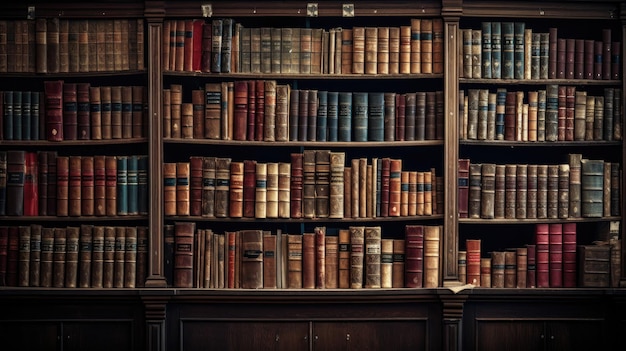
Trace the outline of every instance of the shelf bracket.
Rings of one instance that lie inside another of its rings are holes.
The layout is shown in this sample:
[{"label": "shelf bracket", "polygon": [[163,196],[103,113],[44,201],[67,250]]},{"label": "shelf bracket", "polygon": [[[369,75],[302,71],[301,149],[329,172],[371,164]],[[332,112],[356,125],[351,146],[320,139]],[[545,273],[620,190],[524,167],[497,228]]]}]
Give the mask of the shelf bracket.
[{"label": "shelf bracket", "polygon": [[212,17],[212,5],[210,4],[202,4],[201,6],[202,16],[205,17]]},{"label": "shelf bracket", "polygon": [[307,6],[307,17],[318,17],[318,3],[308,3]]},{"label": "shelf bracket", "polygon": [[28,6],[27,9],[27,19],[30,20],[34,20],[35,18],[35,6]]},{"label": "shelf bracket", "polygon": [[345,17],[354,17],[354,4],[343,4],[342,7],[342,16]]}]

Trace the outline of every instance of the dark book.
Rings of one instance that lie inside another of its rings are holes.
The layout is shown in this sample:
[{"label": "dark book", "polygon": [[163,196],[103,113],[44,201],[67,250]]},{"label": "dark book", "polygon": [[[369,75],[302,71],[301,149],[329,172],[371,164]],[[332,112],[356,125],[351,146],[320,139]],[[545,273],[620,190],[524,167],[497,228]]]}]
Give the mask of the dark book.
[{"label": "dark book", "polygon": [[24,206],[25,202],[24,195],[26,164],[26,151],[20,150],[10,150],[6,152],[6,205],[5,214],[11,216],[20,216],[24,215]]},{"label": "dark book", "polygon": [[[231,64],[231,60],[233,52],[233,39],[234,23],[233,19],[229,18],[224,18],[222,21],[221,42],[220,57],[220,71],[223,73],[230,73],[232,70]],[[211,50],[215,50],[215,46],[213,46]],[[215,34],[212,39],[215,40]],[[215,30],[215,25],[212,29]]]},{"label": "dark book", "polygon": [[482,78],[492,78],[492,65],[491,63],[492,59],[491,55],[492,45],[492,22],[487,21],[483,21],[481,24],[481,35],[482,33],[481,44],[482,45],[481,54]]},{"label": "dark book", "polygon": [[468,218],[480,218],[481,212],[481,168],[481,164],[474,163],[470,163],[469,168],[469,185],[468,208]]},{"label": "dark book", "polygon": [[418,225],[407,225],[405,228],[405,278],[404,276],[405,287],[415,288],[419,287],[423,287],[424,267],[424,226]]},{"label": "dark book", "polygon": [[69,157],[65,156],[61,156],[56,158],[57,165],[56,180],[56,216],[69,216]]},{"label": "dark book", "polygon": [[236,81],[234,85],[234,104],[233,127],[233,140],[246,140],[247,136],[248,120],[248,88],[249,86],[247,81]]},{"label": "dark book", "polygon": [[535,225],[536,264],[536,284],[537,288],[547,288],[551,287],[550,282],[550,262],[550,228],[548,223],[543,223]]},{"label": "dark book", "polygon": [[481,184],[480,191],[481,189],[480,208],[480,218],[491,219],[495,217],[495,204],[496,182],[496,165],[491,163],[483,163],[481,169]]},{"label": "dark book", "polygon": [[338,141],[352,141],[352,131],[353,107],[353,94],[350,92],[339,92],[338,95]]},{"label": "dark book", "polygon": [[201,216],[206,217],[215,217],[215,198],[216,176],[216,157],[207,156],[202,158],[202,179],[201,202]]},{"label": "dark book", "polygon": [[365,272],[363,286],[365,288],[381,288],[381,226],[365,226],[364,253],[364,264]]},{"label": "dark book", "polygon": [[368,95],[368,104],[367,102],[368,110],[367,133],[367,140],[372,141],[384,141],[385,128],[384,121],[385,123],[384,106],[384,93],[380,92],[370,92]]},{"label": "dark book", "polygon": [[[48,288],[52,286],[53,263],[54,243],[54,228],[42,228],[41,235],[40,257],[39,286],[41,287]],[[2,242],[2,228],[0,228],[0,245]],[[0,274],[3,272],[0,268]],[[5,274],[6,272],[6,265],[5,267]],[[0,262],[2,262],[1,258]]]},{"label": "dark book", "polygon": [[77,130],[77,139],[82,140],[91,140],[91,111],[90,88],[90,83],[76,83],[76,108]]},{"label": "dark book", "polygon": [[[148,226],[138,226],[136,229],[137,233],[136,248],[136,261],[135,282],[135,286],[139,288],[145,286],[145,281],[147,277],[148,261],[148,248],[149,244],[148,231]],[[132,247],[129,248],[127,248],[127,252],[130,251],[132,256]]]},{"label": "dark book", "polygon": [[231,158],[216,158],[216,174],[215,197],[215,217],[222,218],[229,216],[229,201],[230,179],[230,168]]},{"label": "dark book", "polygon": [[307,125],[306,134],[306,141],[316,141],[317,129],[317,123],[319,103],[318,98],[318,90],[312,89],[307,91],[309,92],[307,108],[308,110],[307,114],[307,120],[306,127]]},{"label": "dark book", "polygon": [[491,259],[491,287],[496,288],[504,288],[505,274],[505,251],[494,251],[490,253]]},{"label": "dark book", "polygon": [[257,181],[256,166],[257,163],[256,160],[243,160],[243,217],[254,218],[255,216],[255,201]]},{"label": "dark book", "polygon": [[9,226],[0,226],[0,286],[7,286],[6,274],[7,276],[7,264],[8,246]]},{"label": "dark book", "polygon": [[[189,183],[190,215],[195,216],[201,216],[202,212],[202,193],[203,183],[202,185],[203,177],[203,158],[199,156],[192,156],[189,158],[190,170]],[[130,167],[129,168],[129,182],[130,180]],[[130,190],[129,193],[130,196]]]},{"label": "dark book", "polygon": [[83,288],[91,287],[92,270],[91,272],[93,253],[93,234],[94,226],[92,225],[84,224],[80,226],[79,242],[78,271],[78,287]]},{"label": "dark book", "polygon": [[527,258],[527,267],[526,284],[528,288],[533,288],[537,287],[536,282],[536,272],[537,268],[536,263],[536,244],[526,244]]},{"label": "dark book", "polygon": [[506,104],[506,100],[507,92],[505,88],[498,88],[496,92],[496,99],[495,132],[495,140],[503,140],[505,132],[505,120]]},{"label": "dark book", "polygon": [[518,164],[516,168],[516,177],[515,204],[516,202],[515,214],[516,218],[522,219],[527,218],[528,188],[528,165],[524,164]]},{"label": "dark book", "polygon": [[[64,287],[69,288],[76,288],[78,283],[78,271],[79,253],[80,231],[80,227],[70,226],[65,229],[66,240],[65,245],[65,264],[64,283]],[[56,274],[56,266],[55,268],[55,276]],[[55,241],[56,243],[56,236]]]},{"label": "dark book", "polygon": [[173,287],[193,287],[193,267],[194,235],[196,230],[194,222],[176,222],[174,226],[174,250],[173,273]]},{"label": "dark book", "polygon": [[123,276],[123,280],[122,287],[129,288],[136,288],[137,270],[137,227],[133,226],[128,226],[126,227],[122,227],[124,235]]},{"label": "dark book", "polygon": [[264,274],[263,266],[264,262],[263,231],[259,230],[243,230],[240,232],[241,238],[242,249],[241,264],[241,288],[248,289],[258,289],[263,288],[264,280]]},{"label": "dark book", "polygon": [[[330,214],[330,193],[331,171],[331,154],[330,150],[317,150],[315,153],[315,197],[315,217],[322,218],[327,218]],[[340,172],[343,176],[343,171]],[[305,181],[305,187],[307,184]],[[306,163],[306,158],[304,160]]]},{"label": "dark book", "polygon": [[525,48],[524,41],[524,34],[526,23],[524,22],[514,22],[514,35],[513,42],[514,48],[513,62],[514,66],[513,69],[514,73],[513,78],[518,79],[524,79],[525,56],[524,52]]},{"label": "dark book", "polygon": [[580,287],[610,287],[610,262],[610,245],[580,245],[578,248],[578,261],[580,266],[578,268],[578,283]]},{"label": "dark book", "polygon": [[519,247],[515,249],[516,257],[516,288],[527,288],[528,286],[527,278],[528,266],[528,253],[526,247]]},{"label": "dark book", "polygon": [[458,186],[458,210],[457,208],[459,218],[468,218],[469,214],[469,183],[470,159],[458,159]]},{"label": "dark book", "polygon": [[116,180],[116,203],[117,215],[128,215],[128,160],[129,156],[116,156],[116,171],[117,175]]},{"label": "dark book", "polygon": [[516,218],[517,200],[517,164],[506,164],[505,167],[505,218],[510,218],[508,219]]},{"label": "dark book", "polygon": [[78,128],[77,97],[77,85],[74,83],[63,83],[63,119],[63,140],[76,140],[78,136],[77,133]]},{"label": "dark book", "polygon": [[517,288],[517,259],[516,250],[508,250],[504,251],[504,288]]},{"label": "dark book", "polygon": [[82,168],[82,156],[71,155],[73,156],[69,156],[69,169],[68,192],[68,216],[81,216],[82,194]]},{"label": "dark book", "polygon": [[[100,89],[101,111],[100,112],[100,123],[93,123],[93,125],[99,125],[101,132],[101,139],[112,139],[112,130],[113,110],[114,106],[113,101],[113,87],[109,86],[101,86]],[[118,106],[115,104],[116,114],[117,112]]]},{"label": "dark book", "polygon": [[18,228],[18,238],[19,244],[18,248],[17,281],[17,286],[24,287],[28,287],[29,285],[30,274],[31,250],[30,246],[31,244],[31,227],[27,225],[20,225]]},{"label": "dark book", "polygon": [[502,25],[500,21],[491,22],[491,48],[490,52],[491,60],[491,74],[489,77],[485,76],[485,78],[489,78],[499,79],[503,76],[501,75],[502,65]]},{"label": "dark book", "polygon": [[44,94],[46,129],[47,140],[52,141],[60,141],[64,139],[63,130],[64,123],[63,120],[63,92],[64,82],[60,79],[55,81],[44,81]]},{"label": "dark book", "polygon": [[506,165],[500,164],[495,166],[495,170],[494,211],[494,218],[500,219],[505,218],[506,186]]},{"label": "dark book", "polygon": [[316,280],[316,270],[317,266],[316,259],[316,248],[315,233],[311,232],[306,232],[302,234],[302,288],[307,289],[311,289],[315,288]]},{"label": "dark book", "polygon": [[526,218],[533,219],[537,218],[537,201],[538,179],[538,165],[534,164],[527,165],[527,189],[526,198],[527,196],[526,205]]},{"label": "dark book", "polygon": [[576,251],[577,245],[577,223],[562,223],[562,250],[563,272],[563,288],[573,288],[577,286],[577,255]]},{"label": "dark book", "polygon": [[416,93],[405,93],[404,96],[404,125],[403,123],[404,137],[402,140],[412,141],[415,140],[416,130],[416,113],[417,103],[416,99],[417,97]]},{"label": "dark book", "polygon": [[54,228],[54,242],[53,255],[52,278],[52,287],[59,288],[64,287],[65,283],[65,278],[66,250],[66,245],[67,239],[66,228]]},{"label": "dark book", "polygon": [[26,152],[25,155],[24,167],[23,196],[23,215],[28,216],[35,216],[39,215],[39,196],[38,173],[38,156],[36,152]]},{"label": "dark book", "polygon": [[[302,187],[302,214],[304,218],[314,218],[316,215],[316,150],[304,150],[302,160],[302,172],[303,176]],[[292,180],[293,182],[293,175]]]},{"label": "dark book", "polygon": [[501,72],[501,77],[504,79],[511,79],[515,78],[514,73],[514,67],[515,63],[514,56],[515,49],[514,24],[513,22],[501,22],[502,43]]},{"label": "dark book", "polygon": [[546,103],[545,126],[545,137],[546,141],[554,141],[558,140],[558,111],[559,103],[558,98],[559,94],[558,91],[559,85],[549,84],[548,83],[546,91]]},{"label": "dark book", "polygon": [[81,199],[80,206],[80,214],[83,216],[93,216],[95,213],[95,203],[94,162],[94,156],[82,156],[80,160],[81,164],[80,171],[81,169],[80,190],[81,193],[80,198]]},{"label": "dark book", "polygon": [[355,289],[363,288],[365,243],[365,227],[361,226],[349,226],[350,244],[350,288]]},{"label": "dark book", "polygon": [[256,129],[257,119],[256,115],[257,111],[257,96],[256,89],[257,87],[255,79],[247,81],[248,86],[247,99],[247,121],[246,136],[246,140],[251,141],[255,140],[256,136]]},{"label": "dark book", "polygon": [[396,105],[395,107],[397,93],[384,93],[383,102],[383,114],[384,136],[384,141],[395,141],[396,132],[396,128],[395,124],[396,120]]}]

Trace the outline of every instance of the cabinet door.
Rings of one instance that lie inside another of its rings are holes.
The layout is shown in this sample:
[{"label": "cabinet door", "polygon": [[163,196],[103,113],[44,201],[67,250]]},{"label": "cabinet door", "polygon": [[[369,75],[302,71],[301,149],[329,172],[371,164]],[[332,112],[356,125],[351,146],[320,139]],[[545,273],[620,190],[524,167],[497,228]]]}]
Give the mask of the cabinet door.
[{"label": "cabinet door", "polygon": [[116,350],[114,351],[134,350],[133,325],[132,321],[125,320],[123,321],[95,321],[67,322],[63,323],[62,337],[63,339],[63,351],[69,351],[76,350],[105,351]]},{"label": "cabinet door", "polygon": [[472,349],[484,351],[496,351],[505,350],[509,351],[524,350],[545,350],[546,336],[544,330],[544,322],[540,321],[508,321],[504,320],[490,321],[481,320],[476,323],[475,347]]},{"label": "cabinet door", "polygon": [[348,321],[344,322],[315,322],[313,330],[313,347],[315,351],[357,350],[361,351],[370,350],[425,350],[430,349],[426,338],[427,330],[425,321],[378,321],[374,322],[368,321],[361,322],[357,321]]},{"label": "cabinet door", "polygon": [[603,321],[577,320],[570,320],[559,322],[552,322],[548,323],[546,337],[547,338],[548,350],[595,350],[608,349],[608,334],[604,331],[608,328],[603,325]]},{"label": "cabinet door", "polygon": [[204,350],[218,350],[222,351],[231,350],[243,351],[248,350],[305,350],[309,348],[309,328],[307,322],[275,322],[261,321],[257,322],[195,321],[186,320],[181,322],[181,351]]},{"label": "cabinet door", "polygon": [[24,351],[32,350],[35,351],[51,351],[58,350],[58,341],[57,337],[59,328],[58,323],[50,322],[33,322],[27,321],[23,322],[9,321],[4,321],[0,323],[0,340],[2,340],[3,349],[7,350]]}]

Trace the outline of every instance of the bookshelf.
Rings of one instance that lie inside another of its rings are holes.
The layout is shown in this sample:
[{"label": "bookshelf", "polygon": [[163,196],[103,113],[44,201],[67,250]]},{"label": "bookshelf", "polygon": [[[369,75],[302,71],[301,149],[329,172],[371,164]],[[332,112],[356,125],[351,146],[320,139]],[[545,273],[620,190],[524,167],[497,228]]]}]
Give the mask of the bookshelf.
[{"label": "bookshelf", "polygon": [[[46,122],[45,87],[54,81],[98,88],[101,101],[90,100],[88,120],[114,109],[118,134],[112,138],[69,137],[54,141],[45,123],[36,128],[39,140],[11,137],[3,121],[0,153],[38,153],[65,162],[143,157],[141,210],[118,213],[120,192],[115,188],[116,211],[93,214],[76,199],[78,178],[88,184],[89,173],[68,174],[68,215],[22,213],[0,216],[0,229],[18,238],[20,231],[59,228],[82,234],[94,229],[107,234],[141,232],[146,241],[135,260],[142,270],[132,284],[114,276],[125,263],[114,239],[105,261],[113,270],[111,285],[85,283],[36,286],[26,283],[0,287],[1,335],[12,346],[107,349],[256,349],[259,345],[283,349],[357,348],[500,349],[511,340],[534,349],[589,349],[600,345],[608,349],[626,345],[619,335],[626,329],[623,254],[626,243],[612,239],[624,231],[623,174],[626,151],[623,141],[624,58],[623,4],[616,1],[535,2],[441,1],[334,2],[172,1],[36,2],[33,10],[19,4],[3,5],[0,23],[0,92],[38,91],[40,114]],[[16,30],[57,20],[67,23],[68,47],[73,23],[138,23],[142,41],[128,40],[127,57],[104,57],[102,69],[67,57],[67,71],[37,68],[33,59],[2,61],[3,33],[9,46],[17,41]],[[486,58],[482,34],[486,23],[512,27],[510,52],[500,54],[512,63],[509,75],[492,78],[482,74]],[[549,50],[553,38],[578,59],[576,48],[601,47],[590,61],[562,60],[555,40],[556,56]],[[122,88],[142,98],[103,107],[108,91],[122,97]],[[606,272],[581,277],[583,245],[590,265],[600,261]],[[560,280],[552,273],[560,246]],[[596,177],[614,188],[591,189]],[[612,53],[609,61],[594,61],[607,47]],[[103,338],[103,331],[123,336],[114,341]],[[594,194],[600,199],[596,205],[582,203]],[[40,342],[28,339],[33,332],[44,336]],[[108,180],[131,179],[116,172]],[[602,168],[593,179],[591,163]],[[417,41],[416,27],[428,31]],[[523,23],[526,35],[514,36]],[[73,110],[61,94],[64,110]],[[529,64],[515,66],[521,57]]]}]

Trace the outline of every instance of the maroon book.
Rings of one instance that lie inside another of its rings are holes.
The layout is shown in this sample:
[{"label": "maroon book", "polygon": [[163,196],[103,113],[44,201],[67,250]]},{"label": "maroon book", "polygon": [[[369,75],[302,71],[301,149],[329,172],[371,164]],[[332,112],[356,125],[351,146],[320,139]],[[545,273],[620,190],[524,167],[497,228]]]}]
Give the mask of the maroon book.
[{"label": "maroon book", "polygon": [[458,190],[458,218],[468,218],[469,212],[469,175],[470,159],[458,159],[458,185],[457,183]]},{"label": "maroon book", "polygon": [[564,141],[566,136],[566,103],[567,99],[566,86],[562,85],[558,85],[558,95],[557,100],[558,98],[557,123],[557,141]]},{"label": "maroon book", "polygon": [[566,54],[565,69],[565,79],[574,79],[575,77],[574,70],[575,72],[575,39],[571,38],[567,38],[565,43],[566,47],[566,51],[565,56]]},{"label": "maroon book", "polygon": [[584,42],[584,68],[583,79],[593,79],[594,77],[594,40],[590,39],[586,39]]},{"label": "maroon book", "polygon": [[549,287],[554,288],[563,287],[563,223],[550,223],[549,226]]},{"label": "maroon book", "polygon": [[577,260],[576,262],[577,254],[576,249],[577,245],[576,234],[577,236],[576,223],[562,223],[562,251],[563,273],[563,287],[568,288],[576,287],[577,270],[576,268]]},{"label": "maroon book", "polygon": [[26,216],[39,216],[39,199],[38,176],[38,159],[37,152],[25,152],[25,166],[23,196],[24,201],[23,206],[23,214]]},{"label": "maroon book", "polygon": [[536,268],[537,270],[536,261],[536,244],[526,244],[527,252],[527,288],[536,288]]},{"label": "maroon book", "polygon": [[512,91],[507,91],[505,99],[504,134],[504,140],[515,141],[516,131],[515,127],[516,125],[516,92]]},{"label": "maroon book", "polygon": [[303,180],[303,153],[292,153],[290,157],[291,159],[291,175],[290,198],[290,208],[291,218],[302,218]]},{"label": "maroon book", "polygon": [[391,160],[388,156],[382,159],[381,165],[382,163],[381,176],[381,210],[380,217],[388,217],[389,215],[390,177],[390,164]]},{"label": "maroon book", "polygon": [[611,53],[612,45],[612,36],[611,29],[606,28],[602,30],[602,79],[608,80],[612,78],[611,70],[611,66],[612,52]]},{"label": "maroon book", "polygon": [[256,160],[244,160],[243,190],[243,216],[249,218],[255,218],[255,206],[256,184]]},{"label": "maroon book", "polygon": [[594,79],[598,80],[603,78],[603,42],[601,41],[597,41],[597,39],[594,43]]},{"label": "maroon book", "polygon": [[405,131],[406,95],[404,94],[397,94],[395,104],[396,108],[395,133],[396,137],[396,141],[405,141]]},{"label": "maroon book", "polygon": [[190,156],[190,182],[189,186],[190,194],[190,216],[201,216],[202,214],[202,170],[203,158],[199,156]]},{"label": "maroon book", "polygon": [[77,115],[77,139],[82,140],[91,140],[91,128],[90,124],[91,114],[90,107],[91,109],[90,98],[90,83],[76,83]]},{"label": "maroon book", "polygon": [[77,129],[78,125],[77,116],[77,87],[75,83],[63,83],[63,140],[77,140]]},{"label": "maroon book", "polygon": [[420,225],[407,225],[405,228],[405,287],[410,288],[419,288],[423,286],[424,252],[424,227]]},{"label": "maroon book", "polygon": [[564,79],[566,74],[566,39],[560,38],[557,41],[557,74],[556,79]]},{"label": "maroon book", "polygon": [[474,284],[476,286],[481,286],[480,272],[481,250],[481,239],[466,239],[466,282],[470,284]]},{"label": "maroon book", "polygon": [[63,90],[64,82],[60,79],[55,81],[44,81],[44,94],[46,130],[47,140],[52,141],[62,141],[64,136],[63,133]]},{"label": "maroon book", "polygon": [[247,81],[234,81],[234,102],[233,125],[233,140],[246,140],[248,119],[248,85]]},{"label": "maroon book", "polygon": [[94,173],[94,156],[83,156],[81,159],[81,215],[86,216],[92,216],[95,214]]},{"label": "maroon book", "polygon": [[174,265],[174,287],[185,288],[193,287],[193,263],[195,222],[175,222]]},{"label": "maroon book", "polygon": [[574,58],[574,79],[584,79],[584,72],[585,54],[584,49],[585,43],[584,39],[575,39]]},{"label": "maroon book", "polygon": [[255,135],[256,113],[256,80],[250,80],[246,82],[248,86],[247,99],[247,123],[246,140],[251,141],[255,141]]},{"label": "maroon book", "polygon": [[545,223],[536,224],[535,231],[536,261],[536,288],[546,288],[550,287],[549,246],[549,224]]},{"label": "maroon book", "polygon": [[253,140],[260,141],[264,140],[264,130],[265,108],[265,80],[257,80],[252,82],[255,84],[255,96],[256,94],[255,103],[255,115],[254,136]]},{"label": "maroon book", "polygon": [[3,225],[0,229],[0,286],[6,286],[7,262],[8,245],[9,227]]},{"label": "maroon book", "polygon": [[38,211],[39,215],[44,216],[48,215],[47,207],[48,201],[48,180],[49,170],[48,159],[49,153],[46,151],[38,151],[37,154],[37,162],[38,180],[37,178],[39,200]]},{"label": "maroon book", "polygon": [[18,274],[19,241],[19,235],[18,226],[10,226],[8,229],[7,251],[6,262],[6,286],[17,286]]}]

